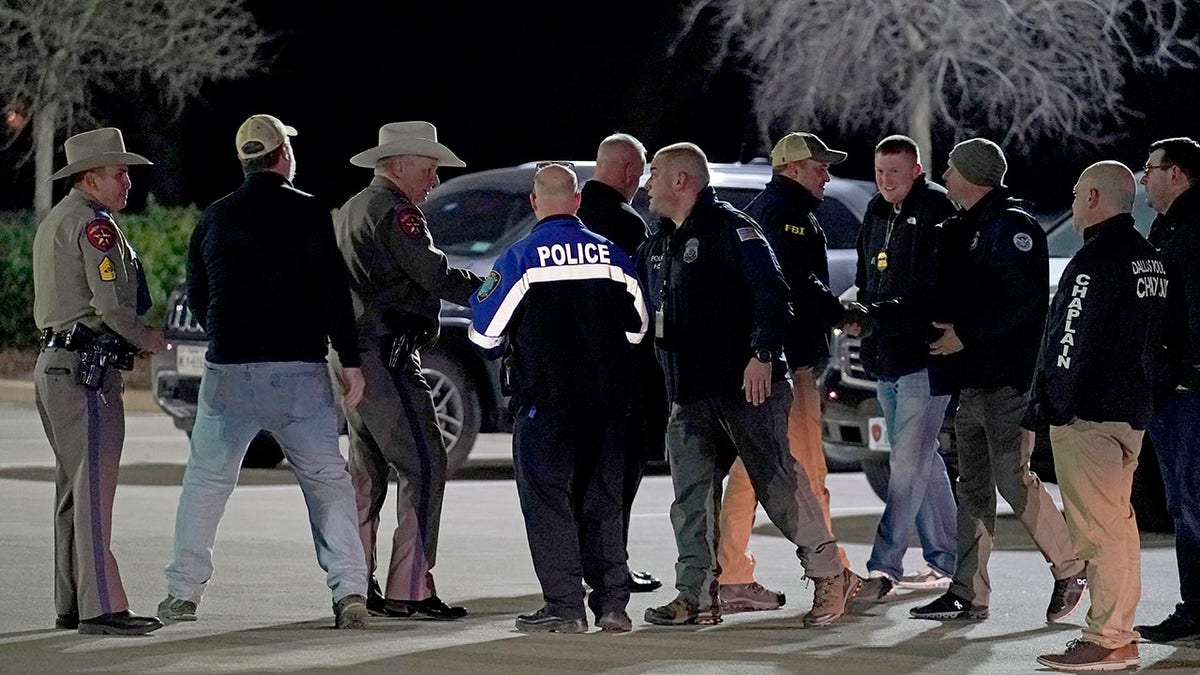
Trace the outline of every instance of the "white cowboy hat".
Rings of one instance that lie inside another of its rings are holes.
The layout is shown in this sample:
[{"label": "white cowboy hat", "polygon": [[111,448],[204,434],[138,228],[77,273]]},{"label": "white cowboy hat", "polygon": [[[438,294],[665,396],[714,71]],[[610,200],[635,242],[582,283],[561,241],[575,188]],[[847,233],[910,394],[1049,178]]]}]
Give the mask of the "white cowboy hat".
[{"label": "white cowboy hat", "polygon": [[64,145],[67,164],[51,176],[50,181],[67,177],[87,170],[116,165],[152,165],[151,161],[140,155],[127,152],[124,143],[121,131],[116,128],[103,128],[75,135],[67,139]]},{"label": "white cowboy hat", "polygon": [[459,167],[467,165],[448,148],[437,142],[436,128],[431,123],[420,121],[388,123],[379,129],[377,146],[357,154],[350,159],[351,164],[361,167],[374,168],[378,161],[385,158],[402,155],[416,155],[428,157],[438,160],[438,166]]}]

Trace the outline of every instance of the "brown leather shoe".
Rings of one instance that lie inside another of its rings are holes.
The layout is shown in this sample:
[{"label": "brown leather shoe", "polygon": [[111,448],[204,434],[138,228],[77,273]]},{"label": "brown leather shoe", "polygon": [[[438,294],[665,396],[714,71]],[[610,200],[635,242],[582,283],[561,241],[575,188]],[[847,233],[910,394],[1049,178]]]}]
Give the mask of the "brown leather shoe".
[{"label": "brown leather shoe", "polygon": [[1036,659],[1039,664],[1058,670],[1083,671],[1122,670],[1127,667],[1139,665],[1140,661],[1137,644],[1133,642],[1111,650],[1095,643],[1077,639],[1068,643],[1067,648],[1063,653],[1042,655]]}]

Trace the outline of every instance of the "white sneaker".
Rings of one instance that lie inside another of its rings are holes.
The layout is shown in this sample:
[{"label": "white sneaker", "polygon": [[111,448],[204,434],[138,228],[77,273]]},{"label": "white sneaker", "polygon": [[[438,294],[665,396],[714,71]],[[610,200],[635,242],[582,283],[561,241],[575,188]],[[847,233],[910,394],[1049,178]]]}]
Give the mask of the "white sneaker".
[{"label": "white sneaker", "polygon": [[915,574],[902,576],[896,585],[901,588],[919,590],[948,589],[952,581],[951,577],[927,565]]}]

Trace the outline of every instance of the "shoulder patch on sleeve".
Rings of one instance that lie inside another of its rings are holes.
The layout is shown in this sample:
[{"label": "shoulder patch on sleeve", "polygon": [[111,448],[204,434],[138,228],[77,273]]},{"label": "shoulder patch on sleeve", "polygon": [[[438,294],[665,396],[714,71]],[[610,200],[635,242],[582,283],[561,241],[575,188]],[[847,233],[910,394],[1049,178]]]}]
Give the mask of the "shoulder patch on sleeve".
[{"label": "shoulder patch on sleeve", "polygon": [[1013,240],[1013,245],[1019,250],[1023,252],[1029,252],[1033,247],[1033,242],[1032,238],[1028,233],[1021,232],[1014,235]]},{"label": "shoulder patch on sleeve", "polygon": [[104,256],[100,263],[98,265],[98,270],[101,281],[114,281],[117,275],[116,270],[116,266],[108,256]]},{"label": "shoulder patch on sleeve", "polygon": [[406,237],[413,240],[420,240],[425,236],[426,222],[422,212],[414,205],[409,204],[401,207],[396,210],[394,217],[394,222],[398,231]]},{"label": "shoulder patch on sleeve", "polygon": [[502,277],[499,271],[493,269],[485,278],[476,295],[476,299],[479,303],[485,301],[500,284]]},{"label": "shoulder patch on sleeve", "polygon": [[763,238],[758,229],[753,227],[744,227],[736,229],[740,241],[744,241]]},{"label": "shoulder patch on sleeve", "polygon": [[84,230],[86,238],[91,245],[102,252],[107,252],[112,249],[116,243],[117,239],[116,231],[111,222],[105,219],[97,218],[89,223]]}]

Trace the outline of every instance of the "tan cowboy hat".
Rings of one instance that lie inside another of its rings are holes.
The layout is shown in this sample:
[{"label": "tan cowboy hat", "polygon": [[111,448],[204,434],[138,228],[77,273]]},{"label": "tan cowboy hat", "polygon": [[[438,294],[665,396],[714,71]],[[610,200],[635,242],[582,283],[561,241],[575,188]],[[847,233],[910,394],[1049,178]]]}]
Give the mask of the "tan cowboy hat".
[{"label": "tan cowboy hat", "polygon": [[379,129],[377,146],[357,154],[350,159],[351,164],[361,167],[374,168],[378,161],[385,158],[402,155],[417,155],[437,159],[439,166],[456,167],[466,167],[465,163],[460,159],[447,147],[437,142],[436,128],[431,123],[420,121],[388,123]]},{"label": "tan cowboy hat", "polygon": [[50,181],[71,176],[87,170],[116,165],[152,165],[151,161],[141,155],[127,152],[121,131],[116,128],[103,128],[74,135],[67,139],[64,145],[67,164],[51,176]]}]

